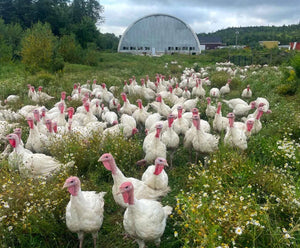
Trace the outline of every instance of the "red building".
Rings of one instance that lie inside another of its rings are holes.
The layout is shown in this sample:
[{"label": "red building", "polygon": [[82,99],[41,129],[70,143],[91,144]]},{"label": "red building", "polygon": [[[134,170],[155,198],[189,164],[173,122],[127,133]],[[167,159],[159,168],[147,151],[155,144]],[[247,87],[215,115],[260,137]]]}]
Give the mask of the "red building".
[{"label": "red building", "polygon": [[300,42],[290,42],[290,50],[300,50]]}]

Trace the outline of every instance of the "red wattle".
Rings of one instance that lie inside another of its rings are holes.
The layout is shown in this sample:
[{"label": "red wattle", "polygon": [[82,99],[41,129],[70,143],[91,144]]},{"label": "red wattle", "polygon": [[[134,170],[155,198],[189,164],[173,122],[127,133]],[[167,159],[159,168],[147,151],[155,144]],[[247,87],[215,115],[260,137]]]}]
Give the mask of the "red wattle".
[{"label": "red wattle", "polygon": [[162,171],[164,168],[164,166],[162,165],[156,165],[155,168],[154,174],[157,175],[159,175]]}]

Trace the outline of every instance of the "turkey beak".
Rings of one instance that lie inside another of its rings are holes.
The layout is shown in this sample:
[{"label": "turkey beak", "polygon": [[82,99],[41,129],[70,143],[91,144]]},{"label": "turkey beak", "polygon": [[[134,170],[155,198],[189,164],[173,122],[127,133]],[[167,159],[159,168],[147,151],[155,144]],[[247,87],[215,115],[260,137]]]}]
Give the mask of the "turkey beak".
[{"label": "turkey beak", "polygon": [[68,188],[68,183],[66,181],[63,186],[63,188]]}]

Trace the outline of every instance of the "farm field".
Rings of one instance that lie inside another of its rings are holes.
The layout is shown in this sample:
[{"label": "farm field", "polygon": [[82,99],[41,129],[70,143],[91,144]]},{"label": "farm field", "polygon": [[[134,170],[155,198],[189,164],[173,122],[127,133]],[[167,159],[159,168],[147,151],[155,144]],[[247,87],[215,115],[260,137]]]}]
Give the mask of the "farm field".
[{"label": "farm field", "polygon": [[[261,115],[262,130],[250,136],[247,142],[247,149],[243,150],[224,144],[225,131],[219,133],[212,129],[214,119],[206,115],[207,99],[199,99],[196,106],[199,111],[201,119],[208,121],[211,127],[211,133],[219,136],[218,149],[210,154],[197,153],[193,148],[183,147],[184,135],[180,135],[180,141],[172,160],[172,166],[165,168],[171,190],[162,200],[162,205],[170,205],[173,209],[172,214],[168,217],[165,231],[161,239],[160,247],[261,247],[300,247],[300,158],[299,154],[300,140],[300,106],[299,76],[289,64],[278,66],[256,66],[238,67],[234,65],[223,63],[218,64],[210,62],[199,56],[185,56],[173,55],[157,57],[136,56],[124,54],[102,53],[97,66],[88,66],[67,64],[63,71],[53,74],[46,72],[28,73],[20,63],[0,66],[0,113],[8,109],[16,113],[23,106],[35,103],[28,96],[28,83],[34,87],[43,86],[43,91],[55,98],[41,104],[50,109],[60,100],[62,90],[70,97],[74,83],[84,84],[89,80],[97,79],[97,84],[105,83],[107,88],[115,85],[114,94],[122,106],[123,82],[135,76],[137,83],[148,75],[151,81],[155,81],[156,74],[175,77],[180,84],[182,74],[187,67],[190,72],[206,72],[212,85],[203,85],[207,97],[211,88],[222,88],[231,77],[230,93],[212,100],[212,105],[217,106],[218,101],[240,98],[243,91],[249,84],[253,93],[251,98],[245,100],[249,103],[261,96],[269,101],[271,113]],[[60,141],[49,143],[47,153],[63,163],[74,161],[74,166],[60,171],[47,178],[31,178],[20,174],[18,170],[10,169],[8,158],[2,155],[0,163],[0,241],[1,247],[78,247],[78,236],[67,229],[65,218],[65,211],[71,195],[63,186],[66,179],[71,175],[80,177],[82,190],[92,190],[105,192],[104,220],[98,236],[97,247],[138,247],[133,238],[125,237],[123,222],[124,209],[116,204],[112,195],[113,180],[111,174],[98,159],[103,153],[112,153],[117,165],[126,176],[140,179],[147,167],[135,164],[145,157],[143,142],[146,134],[143,126],[139,128],[139,132],[130,138],[124,138],[123,134],[102,136],[98,131],[84,139],[75,133],[63,135]],[[13,127],[9,127],[8,134],[16,127],[22,128],[22,139],[25,144],[29,134],[29,127],[24,116],[17,119],[11,118],[8,123],[18,123]],[[141,98],[145,107],[148,101],[143,96],[126,93],[130,102],[136,105],[136,100]],[[86,234],[82,247],[93,247],[93,240],[91,234]],[[65,101],[67,106],[77,108],[83,104],[80,100]],[[4,104],[4,100],[11,94],[20,96],[17,101]],[[0,141],[0,152],[4,151],[8,143],[4,135]],[[222,102],[222,115],[226,116],[232,109]],[[153,242],[146,242],[148,248],[156,247]],[[170,150],[167,151],[167,160],[170,166]],[[170,100],[165,100],[166,104],[172,107]],[[154,108],[150,106],[148,112],[155,112]],[[236,121],[240,121],[241,117],[236,117]]]}]

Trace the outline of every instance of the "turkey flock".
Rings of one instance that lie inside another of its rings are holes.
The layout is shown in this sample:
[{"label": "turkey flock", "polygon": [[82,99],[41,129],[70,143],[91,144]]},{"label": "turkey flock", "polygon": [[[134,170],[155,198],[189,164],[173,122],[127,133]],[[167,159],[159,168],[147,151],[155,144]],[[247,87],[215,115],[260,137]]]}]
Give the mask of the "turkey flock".
[{"label": "turkey flock", "polygon": [[[170,76],[167,80],[164,75],[157,74],[152,82],[147,74],[146,79],[140,79],[140,85],[134,76],[120,86],[113,86],[108,89],[105,83],[98,84],[96,79],[92,82],[88,80],[85,84],[75,83],[68,97],[66,92],[61,92],[60,99],[50,110],[40,104],[56,98],[45,93],[40,86],[36,92],[33,85],[28,85],[28,97],[34,105],[25,105],[15,113],[9,107],[9,103],[19,100],[19,95],[10,95],[4,101],[4,106],[0,101],[0,141],[5,144],[6,139],[9,143],[1,153],[1,158],[7,158],[10,168],[27,177],[51,176],[62,167],[70,167],[74,165],[73,161],[63,164],[50,155],[47,148],[52,142],[59,142],[64,135],[75,134],[85,139],[96,133],[103,136],[123,135],[127,140],[139,132],[145,134],[143,145],[144,157],[137,161],[137,165],[148,165],[141,179],[126,177],[118,167],[111,153],[102,154],[99,159],[105,168],[110,171],[113,179],[112,194],[116,204],[125,209],[123,223],[126,233],[136,241],[140,248],[145,247],[145,242],[153,241],[158,247],[165,228],[167,217],[172,213],[172,207],[162,205],[159,201],[171,191],[168,185],[168,176],[165,170],[165,166],[173,167],[173,157],[180,145],[191,151],[194,150],[197,155],[207,156],[219,149],[219,143],[246,151],[248,140],[262,129],[261,117],[266,113],[271,113],[268,100],[262,97],[253,97],[250,85],[240,92],[240,98],[224,99],[230,93],[232,80],[236,75],[236,70],[231,69],[232,64],[218,63],[215,70],[228,72],[228,82],[220,88],[212,87],[207,68],[201,68],[198,72],[190,68],[185,68],[180,78]],[[104,212],[104,196],[107,192],[81,191],[80,178],[73,176],[66,180],[64,186],[71,194],[66,210],[66,223],[70,231],[78,233],[80,248],[83,244],[84,232],[92,233],[96,248],[97,234],[102,225]],[[23,142],[21,138],[22,131],[18,123],[22,120],[26,120],[29,127],[28,139]],[[73,100],[82,102],[82,105],[76,108],[68,106]],[[231,111],[225,114],[221,107],[226,104]],[[199,111],[200,103],[207,105],[204,112]],[[127,98],[138,99],[133,103]],[[243,74],[239,76],[243,81]]]}]

